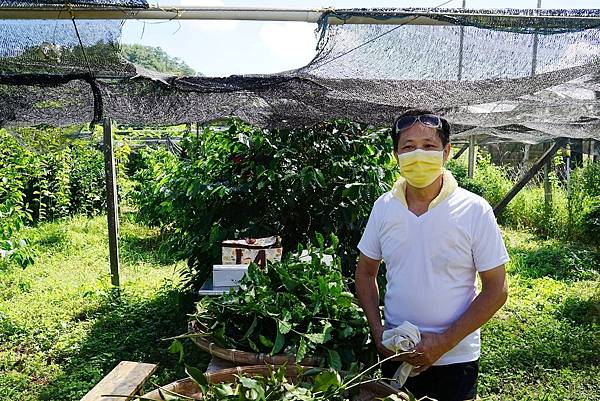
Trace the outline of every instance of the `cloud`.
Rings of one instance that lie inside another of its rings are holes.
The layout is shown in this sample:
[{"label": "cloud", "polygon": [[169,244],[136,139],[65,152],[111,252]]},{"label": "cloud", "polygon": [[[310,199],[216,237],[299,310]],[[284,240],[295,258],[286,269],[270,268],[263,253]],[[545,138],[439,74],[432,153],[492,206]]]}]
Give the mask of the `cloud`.
[{"label": "cloud", "polygon": [[[232,31],[236,29],[239,23],[237,20],[203,20],[190,22],[190,26],[198,30],[211,32],[224,31]],[[224,1],[220,0],[180,0],[179,5],[183,7],[225,7]]]},{"label": "cloud", "polygon": [[289,68],[296,68],[304,65],[311,61],[315,54],[316,40],[314,32],[315,32],[316,25],[300,22],[272,22],[264,24],[260,29],[259,37],[263,45],[272,51],[278,57],[285,61]]}]

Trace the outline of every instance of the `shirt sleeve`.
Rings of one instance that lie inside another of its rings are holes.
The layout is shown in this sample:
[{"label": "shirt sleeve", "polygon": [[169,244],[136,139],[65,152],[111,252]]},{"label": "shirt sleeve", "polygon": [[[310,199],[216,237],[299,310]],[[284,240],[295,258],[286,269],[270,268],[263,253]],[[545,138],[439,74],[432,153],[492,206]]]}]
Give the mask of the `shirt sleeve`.
[{"label": "shirt sleeve", "polygon": [[477,271],[486,271],[501,265],[509,261],[509,256],[504,243],[501,232],[495,218],[492,208],[486,205],[483,215],[474,221],[474,231],[472,251],[474,264]]},{"label": "shirt sleeve", "polygon": [[380,239],[380,223],[378,207],[377,203],[373,206],[367,224],[357,248],[366,256],[375,260],[381,260],[382,258]]}]

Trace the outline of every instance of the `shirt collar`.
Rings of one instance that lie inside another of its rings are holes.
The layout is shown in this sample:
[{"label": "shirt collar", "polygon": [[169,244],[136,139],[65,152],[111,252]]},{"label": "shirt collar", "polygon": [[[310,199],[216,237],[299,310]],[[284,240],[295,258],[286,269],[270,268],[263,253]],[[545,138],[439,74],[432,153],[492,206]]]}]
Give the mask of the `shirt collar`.
[{"label": "shirt collar", "polygon": [[[443,182],[441,190],[437,197],[432,200],[428,207],[429,211],[438,205],[451,195],[458,187],[458,183],[449,170],[443,169]],[[393,196],[399,200],[408,208],[406,197],[406,189],[407,181],[402,177],[400,177],[395,183],[392,189]]]}]

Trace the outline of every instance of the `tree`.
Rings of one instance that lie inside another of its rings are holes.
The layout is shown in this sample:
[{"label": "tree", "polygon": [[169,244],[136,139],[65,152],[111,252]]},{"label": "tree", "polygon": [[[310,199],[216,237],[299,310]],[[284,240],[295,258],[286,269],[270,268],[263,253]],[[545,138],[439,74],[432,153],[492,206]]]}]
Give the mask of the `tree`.
[{"label": "tree", "polygon": [[122,52],[126,59],[133,63],[149,69],[164,73],[171,74],[178,76],[193,76],[197,75],[196,71],[187,65],[183,60],[169,55],[162,48],[135,44],[122,44]]}]

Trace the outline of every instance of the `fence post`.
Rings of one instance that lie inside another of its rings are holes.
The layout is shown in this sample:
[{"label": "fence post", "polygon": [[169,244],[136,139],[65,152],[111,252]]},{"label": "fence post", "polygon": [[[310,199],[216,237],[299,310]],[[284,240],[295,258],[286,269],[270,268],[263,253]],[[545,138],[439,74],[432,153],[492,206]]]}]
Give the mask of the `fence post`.
[{"label": "fence post", "polygon": [[470,135],[469,138],[468,160],[468,178],[473,178],[475,166],[475,139],[474,135]]},{"label": "fence post", "polygon": [[119,265],[118,234],[119,225],[118,216],[118,199],[115,162],[114,156],[112,120],[106,117],[103,122],[103,144],[105,167],[107,206],[108,231],[111,278],[112,285],[116,286],[120,286]]},{"label": "fence post", "polygon": [[[550,211],[552,207],[552,189],[549,177],[549,175],[552,165],[552,158],[549,158],[546,162],[544,166],[544,195],[546,216],[548,217]],[[552,143],[548,143],[545,147],[546,151],[552,147]]]}]

